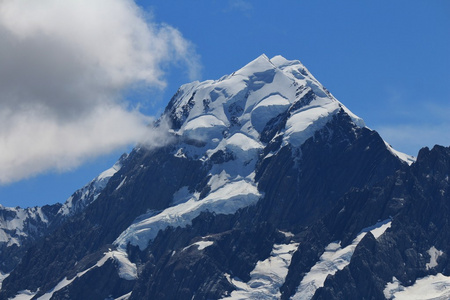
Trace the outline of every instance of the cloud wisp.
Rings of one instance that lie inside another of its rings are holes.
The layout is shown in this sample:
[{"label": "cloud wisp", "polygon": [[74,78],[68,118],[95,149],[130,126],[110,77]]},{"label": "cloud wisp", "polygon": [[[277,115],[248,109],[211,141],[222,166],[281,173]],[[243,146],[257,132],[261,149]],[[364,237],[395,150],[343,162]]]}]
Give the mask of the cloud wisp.
[{"label": "cloud wisp", "polygon": [[[436,144],[445,146],[449,146],[450,136],[450,123],[448,117],[450,113],[450,106],[442,99],[433,98],[433,99],[422,98],[404,89],[389,88],[387,98],[386,105],[380,106],[383,110],[379,112],[386,117],[384,122],[374,127],[387,142],[392,144],[395,149],[417,157],[418,152],[421,148],[426,146],[431,148]],[[413,105],[411,105],[411,98],[416,98]],[[389,114],[384,113],[389,110]]]},{"label": "cloud wisp", "polygon": [[390,125],[381,126],[376,129],[387,142],[394,141],[396,142],[392,145],[395,149],[417,157],[418,152],[421,148],[426,146],[430,148],[437,144],[448,147],[450,144],[450,123],[441,123],[439,124],[410,124]]},{"label": "cloud wisp", "polygon": [[23,0],[11,1],[0,1],[0,104],[0,184],[16,181],[50,170],[64,171],[75,167],[86,160],[127,145],[145,140],[149,144],[154,140],[162,141],[161,134],[147,125],[152,120],[131,107],[121,97],[123,91],[133,86],[165,88],[165,69],[171,64],[182,65],[191,79],[197,76],[199,69],[198,56],[191,45],[177,29],[165,24],[156,24],[131,0],[62,1],[58,0],[27,1]]}]

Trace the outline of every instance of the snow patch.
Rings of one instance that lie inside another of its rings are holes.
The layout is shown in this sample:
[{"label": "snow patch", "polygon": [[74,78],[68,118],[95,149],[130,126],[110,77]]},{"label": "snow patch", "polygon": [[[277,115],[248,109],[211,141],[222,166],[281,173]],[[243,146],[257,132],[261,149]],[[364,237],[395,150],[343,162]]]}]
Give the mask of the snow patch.
[{"label": "snow patch", "polygon": [[426,264],[426,269],[428,270],[433,268],[437,266],[438,265],[437,260],[442,254],[443,256],[443,251],[437,250],[433,245],[427,252],[430,256],[430,262]]},{"label": "snow patch", "polygon": [[124,178],[116,188],[115,190],[119,190],[124,184],[126,182],[127,176],[124,177]]},{"label": "snow patch", "polygon": [[286,232],[279,230],[279,232],[283,234],[285,237],[290,238],[295,236],[294,234],[290,232]]},{"label": "snow patch", "polygon": [[405,289],[404,288],[401,284],[399,280],[394,276],[392,280],[392,282],[386,284],[386,286],[383,292],[386,299],[393,299],[395,293],[396,293]]},{"label": "snow patch", "polygon": [[6,277],[7,278],[9,275],[9,273],[4,273],[0,271],[0,289],[1,291],[2,283]]},{"label": "snow patch", "polygon": [[392,146],[385,141],[384,142],[388,150],[397,157],[401,160],[410,165],[416,161],[416,157],[403,153],[392,148]]},{"label": "snow patch", "polygon": [[132,292],[130,292],[126,294],[114,299],[115,300],[128,300],[131,296]]},{"label": "snow patch", "polygon": [[299,147],[309,138],[313,136],[315,132],[319,130],[327,124],[331,119],[333,115],[339,111],[340,107],[338,102],[334,102],[327,100],[318,105],[318,101],[315,100],[309,105],[295,113],[287,120],[285,133],[283,139],[283,145],[291,144],[295,147]]},{"label": "snow patch", "polygon": [[249,136],[240,132],[237,132],[229,137],[224,139],[215,148],[206,151],[206,156],[210,158],[213,155],[219,151],[223,151],[223,152],[228,154],[232,154],[234,160],[235,158],[238,164],[245,164],[246,161],[252,160],[256,160],[260,151],[264,146],[256,140]]},{"label": "snow patch", "polygon": [[72,283],[76,278],[81,277],[79,276],[78,275],[73,278],[69,280],[66,278],[65,278],[58,283],[55,287],[45,294],[38,298],[38,300],[49,300],[52,298],[53,294],[54,293],[58,291]]},{"label": "snow patch", "polygon": [[423,278],[417,279],[415,283],[411,286],[407,287],[402,286],[398,280],[394,276],[392,282],[386,284],[386,286],[383,292],[386,299],[405,300],[445,300],[450,299],[450,277],[440,273],[436,275],[431,275]]},{"label": "snow patch", "polygon": [[186,155],[184,153],[183,148],[180,148],[174,155],[175,157],[182,158],[186,158]]},{"label": "snow patch", "polygon": [[0,242],[8,242],[10,238],[10,236],[2,229],[0,229]]},{"label": "snow patch", "polygon": [[207,115],[202,115],[189,121],[183,128],[183,134],[188,138],[196,140],[204,140],[211,139],[215,137],[222,137],[222,132],[227,127],[224,122],[219,119],[214,115],[209,114]]},{"label": "snow patch", "polygon": [[295,65],[299,66],[304,67],[301,63],[300,61],[296,60],[290,61],[292,60],[287,60],[287,59],[280,55],[273,56],[270,60],[275,66],[282,69],[289,66],[293,66]]},{"label": "snow patch", "polygon": [[192,196],[192,195],[189,190],[188,186],[184,186],[174,193],[172,202],[171,203],[172,206],[184,203],[189,200]]},{"label": "snow patch", "polygon": [[126,252],[121,250],[117,250],[115,251],[111,251],[105,254],[105,257],[112,259],[116,262],[118,269],[118,274],[120,278],[127,280],[135,280],[138,278],[137,273],[137,269],[136,264],[132,263],[128,258],[128,256]]},{"label": "snow patch", "polygon": [[251,279],[247,282],[243,282],[238,279],[234,279],[226,273],[227,279],[237,288],[228,297],[222,298],[227,300],[248,299],[279,299],[281,295],[280,288],[283,284],[287,275],[289,266],[291,262],[292,256],[298,247],[298,243],[293,242],[289,244],[275,244],[269,257],[263,261],[258,261],[254,269],[250,274]]},{"label": "snow patch", "polygon": [[376,239],[383,234],[391,224],[391,220],[390,219],[379,222],[372,226],[363,229],[352,242],[352,243],[344,248],[342,248],[340,242],[333,242],[326,246],[324,252],[319,259],[319,260],[303,278],[297,290],[296,294],[291,297],[292,300],[304,300],[312,298],[319,287],[323,287],[325,281],[328,275],[334,275],[337,271],[341,270],[349,264],[356,247],[366,234],[370,231]]},{"label": "snow patch", "polygon": [[116,165],[114,165],[114,166],[104,171],[95,178],[94,180],[100,181],[111,178],[119,169],[120,171],[120,167]]},{"label": "snow patch", "polygon": [[230,175],[224,170],[223,170],[218,174],[213,174],[208,183],[211,189],[211,191],[215,191],[219,188],[222,187],[229,182],[230,182]]},{"label": "snow patch", "polygon": [[249,137],[241,133],[236,133],[226,140],[227,142],[227,148],[228,148],[234,152],[246,152],[263,148],[263,147],[260,143]]},{"label": "snow patch", "polygon": [[34,297],[37,292],[32,292],[29,290],[21,290],[23,291],[19,291],[17,295],[13,298],[8,299],[10,300],[30,300]]},{"label": "snow patch", "polygon": [[212,241],[201,241],[194,243],[184,248],[183,251],[193,246],[197,246],[197,248],[199,251],[203,250],[208,247],[212,245],[213,245],[214,242]]},{"label": "snow patch", "polygon": [[258,132],[262,132],[266,124],[273,118],[285,111],[290,105],[289,100],[278,94],[268,96],[256,105],[251,113],[251,121],[253,125]]}]

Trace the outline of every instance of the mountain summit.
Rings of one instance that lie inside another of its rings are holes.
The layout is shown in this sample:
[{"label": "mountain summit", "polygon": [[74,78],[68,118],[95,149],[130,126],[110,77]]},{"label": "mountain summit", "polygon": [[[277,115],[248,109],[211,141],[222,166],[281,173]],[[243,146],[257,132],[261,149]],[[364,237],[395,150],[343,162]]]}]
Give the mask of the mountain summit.
[{"label": "mountain summit", "polygon": [[267,123],[278,115],[289,110],[288,124],[283,133],[285,145],[290,142],[298,146],[341,109],[347,113],[358,127],[364,127],[363,121],[353,114],[332,96],[309,72],[299,61],[289,61],[280,56],[276,56],[270,60],[264,54],[232,74],[215,81],[195,82],[182,86],[170,103],[167,109],[175,126],[176,134],[193,139],[210,140],[216,138],[223,138],[222,131],[226,130],[230,134],[241,132],[257,142]]},{"label": "mountain summit", "polygon": [[[130,154],[122,156],[118,164],[75,194],[66,203],[51,210],[58,220],[46,219],[52,226],[25,243],[15,262],[2,269],[3,286],[0,292],[0,299],[19,297],[23,299],[367,299],[393,298],[404,292],[413,291],[415,282],[447,282],[446,263],[449,243],[438,242],[437,237],[450,242],[450,238],[439,230],[447,229],[448,185],[450,150],[442,147],[422,150],[417,160],[392,149],[381,137],[328,92],[299,61],[289,61],[279,55],[271,59],[262,55],[239,70],[220,79],[184,84],[171,99],[158,123],[169,122],[170,144],[156,149],[148,149],[143,145],[137,146]],[[435,297],[445,295],[445,288],[435,287]],[[439,220],[431,221],[435,209],[439,210]],[[2,250],[15,244],[5,240]],[[7,250],[0,255],[12,255]]]}]

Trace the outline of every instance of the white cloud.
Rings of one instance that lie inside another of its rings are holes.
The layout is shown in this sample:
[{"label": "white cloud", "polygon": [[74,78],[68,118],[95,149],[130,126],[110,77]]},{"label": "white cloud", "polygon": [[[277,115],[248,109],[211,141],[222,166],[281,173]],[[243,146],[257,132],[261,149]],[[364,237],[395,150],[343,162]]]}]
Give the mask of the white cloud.
[{"label": "white cloud", "polygon": [[0,184],[15,181],[49,170],[63,170],[75,167],[87,159],[144,139],[148,141],[161,134],[147,126],[149,118],[128,107],[121,97],[121,93],[131,86],[150,86],[161,88],[165,86],[164,74],[169,64],[182,65],[191,79],[197,76],[199,71],[198,57],[189,41],[185,40],[179,31],[165,24],[156,24],[131,0],[80,0],[76,1],[48,0],[33,1],[25,0],[6,0],[0,2],[0,163]]},{"label": "white cloud", "polygon": [[238,10],[243,12],[247,12],[253,9],[253,7],[251,3],[245,0],[229,0],[228,2],[230,10]]}]

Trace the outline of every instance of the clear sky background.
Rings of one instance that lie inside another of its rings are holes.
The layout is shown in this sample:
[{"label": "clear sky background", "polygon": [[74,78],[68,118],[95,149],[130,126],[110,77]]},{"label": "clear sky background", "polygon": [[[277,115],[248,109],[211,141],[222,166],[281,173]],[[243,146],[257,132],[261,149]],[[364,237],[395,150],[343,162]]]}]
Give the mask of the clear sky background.
[{"label": "clear sky background", "polygon": [[333,95],[374,129],[397,150],[413,155],[423,146],[450,145],[450,1],[225,1],[148,0],[81,1],[84,5],[58,7],[55,0],[31,1],[22,0],[18,6],[7,0],[0,5],[0,154],[0,204],[7,206],[31,206],[63,202],[74,192],[116,161],[121,153],[130,151],[135,141],[142,137],[144,124],[149,121],[148,116],[157,117],[180,85],[193,80],[217,79],[238,69],[263,53],[270,57],[280,54],[288,59],[299,59]]}]

